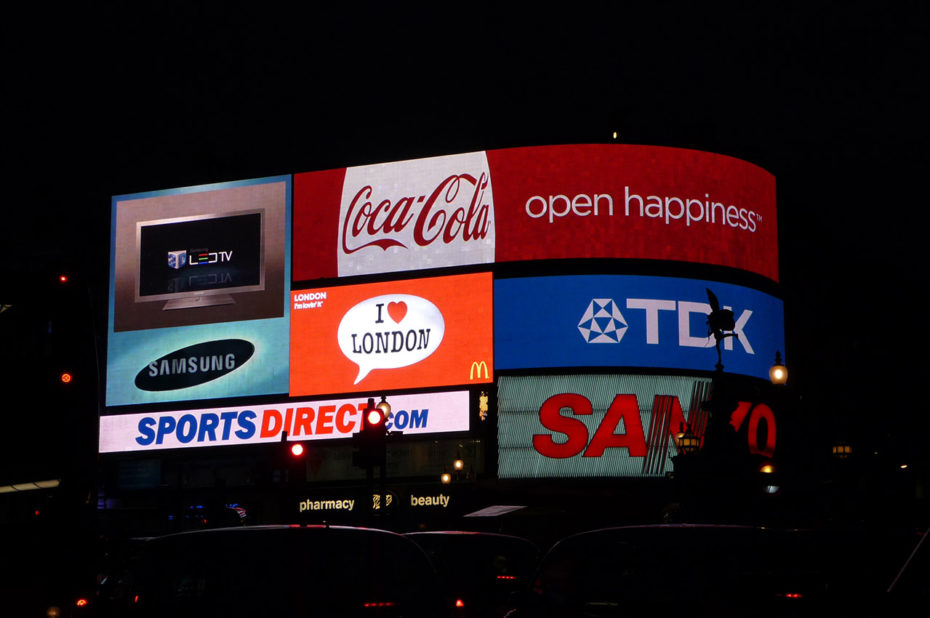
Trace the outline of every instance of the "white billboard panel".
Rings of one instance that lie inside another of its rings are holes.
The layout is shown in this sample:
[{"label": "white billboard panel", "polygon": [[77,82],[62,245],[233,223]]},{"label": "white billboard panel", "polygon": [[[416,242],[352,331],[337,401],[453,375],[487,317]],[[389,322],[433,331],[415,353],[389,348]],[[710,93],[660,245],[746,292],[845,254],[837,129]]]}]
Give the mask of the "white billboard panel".
[{"label": "white billboard panel", "polygon": [[[102,416],[100,420],[99,452],[104,453],[278,442],[285,430],[290,441],[348,439],[361,428],[361,413],[367,406],[367,398],[356,397],[340,400],[300,401],[277,404],[258,404],[249,406]],[[390,396],[388,401],[393,406],[387,429],[411,435],[469,431],[469,395],[467,391]]]}]

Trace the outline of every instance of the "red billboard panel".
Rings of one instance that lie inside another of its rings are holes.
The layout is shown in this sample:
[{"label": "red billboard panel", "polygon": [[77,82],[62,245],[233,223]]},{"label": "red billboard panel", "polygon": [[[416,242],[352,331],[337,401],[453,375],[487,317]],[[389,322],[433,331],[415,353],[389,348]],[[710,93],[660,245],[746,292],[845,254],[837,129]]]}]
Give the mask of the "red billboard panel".
[{"label": "red billboard panel", "polygon": [[301,280],[496,262],[569,258],[628,258],[684,261],[726,266],[751,271],[777,281],[777,235],[774,176],[759,167],[731,157],[691,150],[645,146],[605,144],[517,148],[381,164],[295,175],[294,185],[294,279]]},{"label": "red billboard panel", "polygon": [[[726,156],[691,150],[657,147],[609,145],[579,145],[571,146],[524,148],[487,152],[493,176],[497,234],[496,261],[560,258],[612,257],[686,261],[727,266],[749,270],[777,280],[777,239],[774,177],[757,166]],[[546,237],[545,243],[526,240]]]},{"label": "red billboard panel", "polygon": [[342,392],[376,391],[490,382],[493,378],[492,278],[490,273],[475,274],[292,291],[290,395],[297,396]]}]

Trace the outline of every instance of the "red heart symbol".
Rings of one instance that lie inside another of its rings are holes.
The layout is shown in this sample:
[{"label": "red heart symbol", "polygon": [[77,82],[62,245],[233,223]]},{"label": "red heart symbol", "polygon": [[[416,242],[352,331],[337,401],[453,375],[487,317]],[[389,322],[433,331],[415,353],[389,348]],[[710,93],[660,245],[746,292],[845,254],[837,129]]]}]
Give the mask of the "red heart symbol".
[{"label": "red heart symbol", "polygon": [[398,302],[390,302],[387,308],[390,316],[398,325],[403,319],[407,312],[407,307],[406,302],[400,301]]}]

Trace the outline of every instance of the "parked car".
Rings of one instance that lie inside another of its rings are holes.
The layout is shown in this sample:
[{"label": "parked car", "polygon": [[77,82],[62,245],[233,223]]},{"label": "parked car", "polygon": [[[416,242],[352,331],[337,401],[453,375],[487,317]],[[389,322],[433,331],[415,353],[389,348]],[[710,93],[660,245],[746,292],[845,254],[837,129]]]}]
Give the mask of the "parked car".
[{"label": "parked car", "polygon": [[413,542],[401,535],[380,530],[322,525],[318,526],[266,526],[229,528],[178,533],[148,540],[120,567],[111,572],[101,583],[96,604],[98,615],[151,617],[352,616],[375,618],[398,616],[426,617],[439,616],[442,610],[435,571],[424,552]]},{"label": "parked car", "polygon": [[870,605],[865,596],[849,596],[848,586],[834,578],[834,562],[839,556],[832,554],[820,535],[804,530],[781,530],[741,526],[701,525],[650,525],[599,529],[570,536],[555,544],[542,561],[532,586],[521,601],[513,616],[562,616],[712,616],[716,617],[854,615],[850,610]]},{"label": "parked car", "polygon": [[479,532],[455,531],[414,532],[406,534],[426,551],[436,568],[440,578],[446,606],[456,608],[455,615],[474,617],[480,616],[497,617],[503,616],[512,606],[516,592],[530,582],[539,558],[539,551],[536,545],[527,539],[518,536]]}]

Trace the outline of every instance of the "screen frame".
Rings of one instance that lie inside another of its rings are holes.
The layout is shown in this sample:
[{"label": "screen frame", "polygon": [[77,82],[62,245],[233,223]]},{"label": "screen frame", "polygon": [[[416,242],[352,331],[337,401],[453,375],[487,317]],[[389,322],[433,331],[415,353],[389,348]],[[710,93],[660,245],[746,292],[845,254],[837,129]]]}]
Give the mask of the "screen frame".
[{"label": "screen frame", "polygon": [[[133,273],[133,283],[134,302],[138,303],[200,297],[264,291],[265,287],[265,235],[266,213],[264,208],[252,209],[219,213],[211,213],[142,221],[136,221],[135,226],[135,267]],[[144,296],[140,294],[141,279],[140,275],[141,263],[141,233],[143,226],[147,226],[208,220],[251,214],[260,214],[260,220],[259,239],[260,237],[259,280],[257,284],[183,292],[175,292]]]}]

